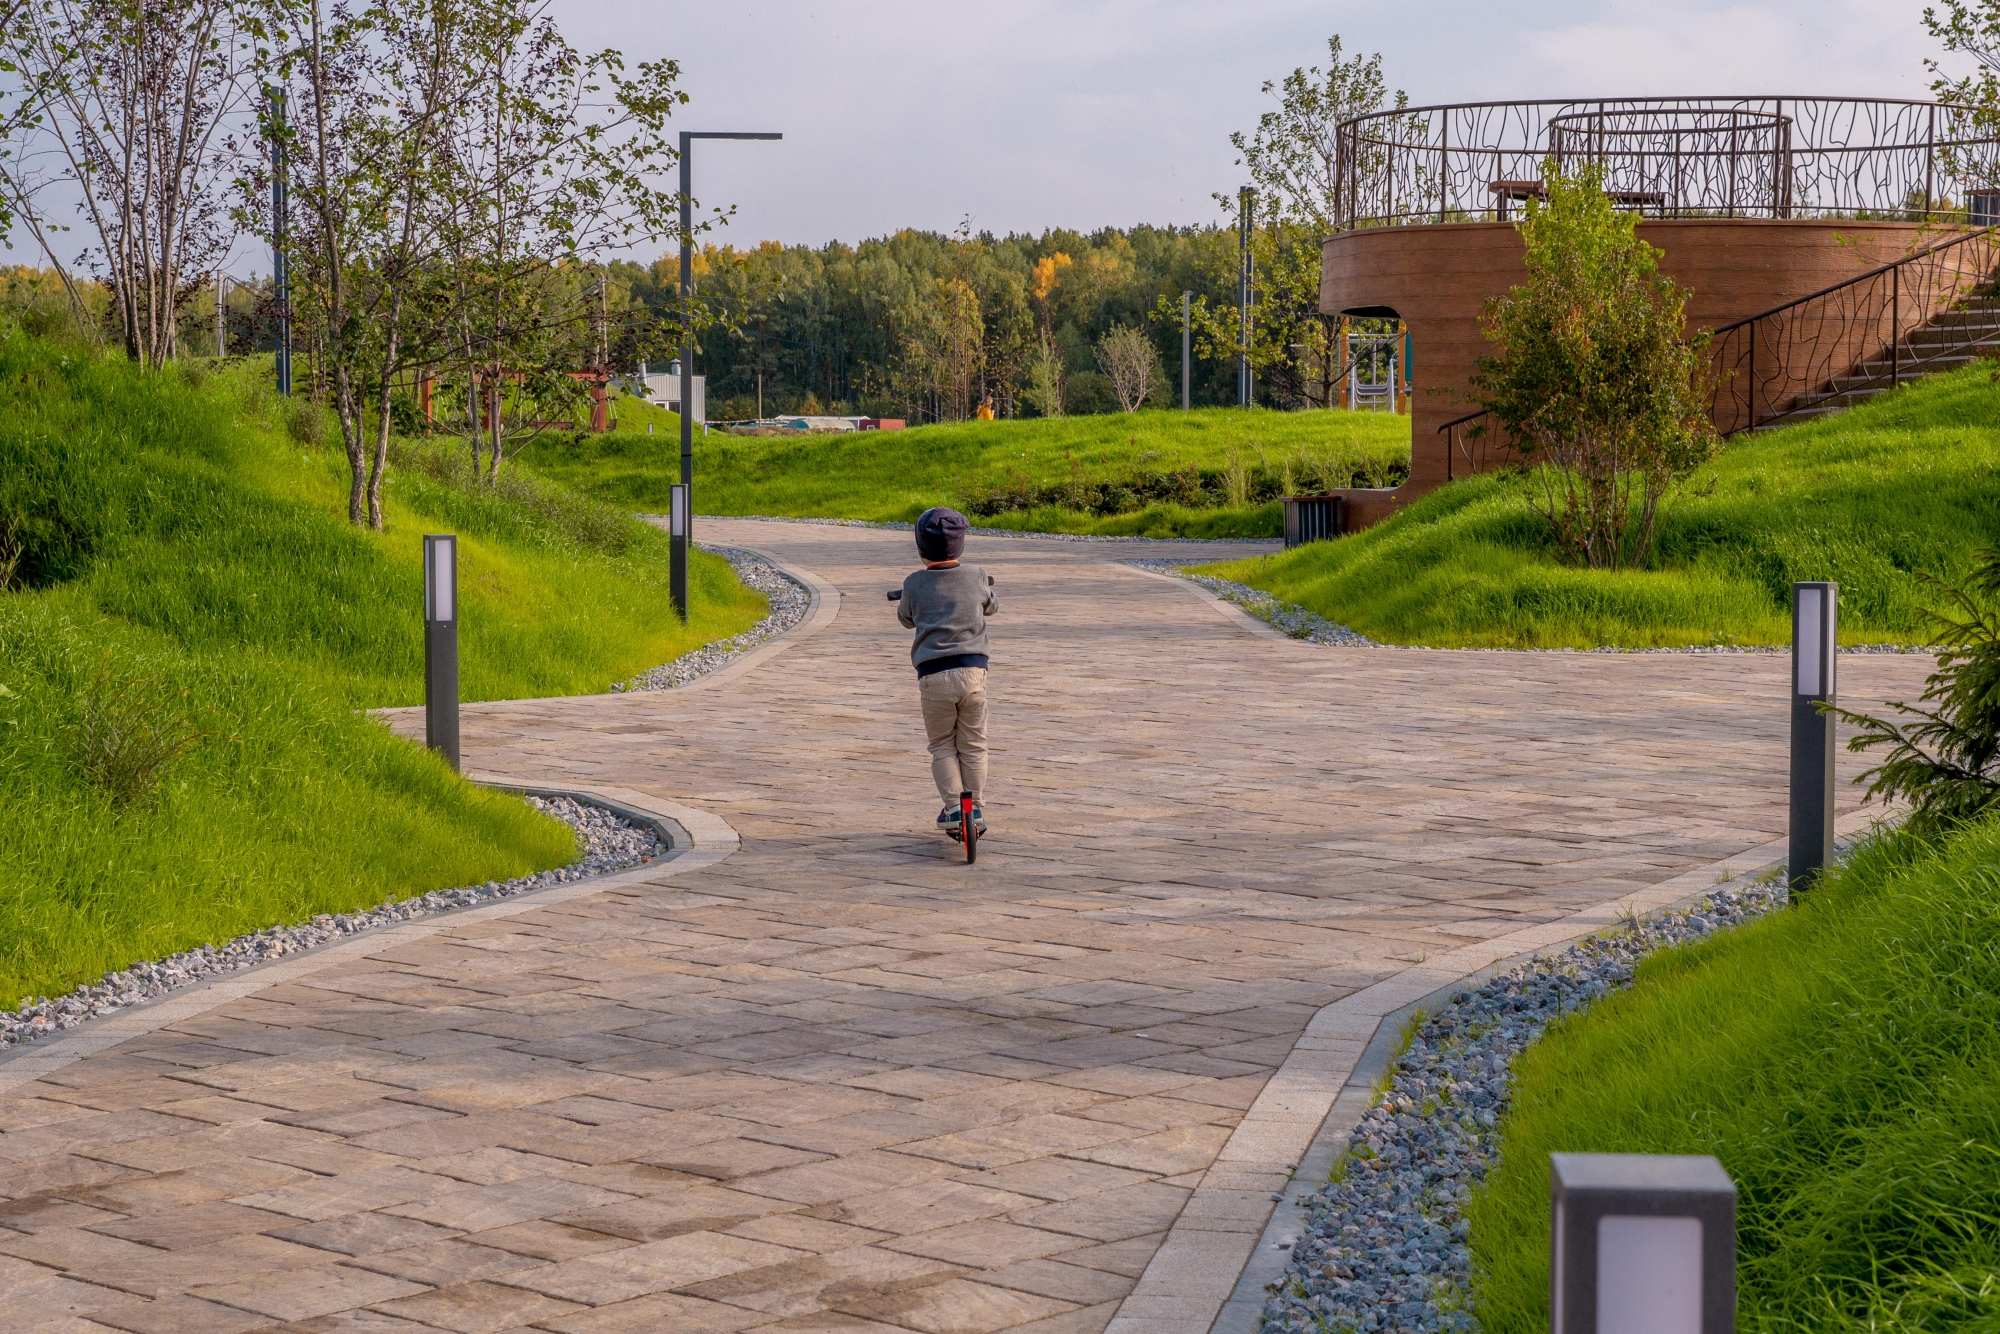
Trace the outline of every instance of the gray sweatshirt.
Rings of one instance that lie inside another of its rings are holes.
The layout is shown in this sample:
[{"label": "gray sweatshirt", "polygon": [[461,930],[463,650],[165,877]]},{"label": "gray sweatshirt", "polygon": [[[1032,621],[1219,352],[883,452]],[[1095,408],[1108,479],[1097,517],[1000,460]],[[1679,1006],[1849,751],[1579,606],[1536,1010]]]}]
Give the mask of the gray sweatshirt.
[{"label": "gray sweatshirt", "polygon": [[985,571],[979,566],[961,563],[953,567],[917,570],[906,577],[897,610],[901,624],[916,631],[910,656],[920,676],[957,667],[987,665],[986,617],[998,610],[998,601]]}]

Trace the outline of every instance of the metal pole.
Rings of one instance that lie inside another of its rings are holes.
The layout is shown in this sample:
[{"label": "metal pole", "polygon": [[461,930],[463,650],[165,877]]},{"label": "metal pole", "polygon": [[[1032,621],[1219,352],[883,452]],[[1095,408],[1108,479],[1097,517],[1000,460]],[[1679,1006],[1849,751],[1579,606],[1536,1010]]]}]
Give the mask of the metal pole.
[{"label": "metal pole", "polygon": [[278,323],[275,358],[277,392],[284,396],[292,392],[291,329],[289,302],[289,275],[286,255],[287,237],[287,168],[284,144],[285,96],[281,89],[272,87],[267,90],[271,104],[274,129],[271,146],[273,173],[272,190],[273,212],[273,270],[274,298]]},{"label": "metal pole", "polygon": [[[693,465],[692,390],[693,341],[692,337],[691,158],[692,132],[681,132],[679,143],[680,226],[679,283],[681,326],[679,419],[680,429],[680,484],[690,510]],[[689,618],[688,571],[691,524],[684,524],[680,532],[670,537],[670,596],[684,624]]]},{"label": "metal pole", "polygon": [[226,356],[226,333],[225,329],[226,297],[225,285],[227,281],[226,275],[222,270],[218,270],[216,276],[216,355],[219,359]]},{"label": "metal pole", "polygon": [[681,349],[680,398],[681,479],[686,513],[682,534],[670,537],[670,595],[683,622],[689,618],[688,567],[692,536],[693,410],[692,245],[691,144],[697,139],[779,140],[783,135],[770,132],[681,132],[679,139]]},{"label": "metal pole", "polygon": [[425,593],[425,701],[426,745],[440,752],[455,771],[460,769],[458,634],[456,614],[456,538],[449,534],[433,534],[423,538]]},{"label": "metal pole", "polygon": [[1830,582],[1800,582],[1793,588],[1793,651],[1788,882],[1793,895],[1806,890],[1822,876],[1834,846],[1835,800],[1835,732],[1833,715],[1821,709],[1836,704],[1838,585]]},{"label": "metal pole", "polygon": [[1191,403],[1191,291],[1183,291],[1183,325],[1181,345],[1182,395],[1182,409],[1189,412]]}]

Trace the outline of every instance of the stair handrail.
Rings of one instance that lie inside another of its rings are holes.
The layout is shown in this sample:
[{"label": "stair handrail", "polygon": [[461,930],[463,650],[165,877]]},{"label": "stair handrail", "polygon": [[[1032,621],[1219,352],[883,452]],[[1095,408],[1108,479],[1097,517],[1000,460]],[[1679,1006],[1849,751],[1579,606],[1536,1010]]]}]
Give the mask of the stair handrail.
[{"label": "stair handrail", "polygon": [[[1994,240],[2000,226],[1985,225],[1948,238],[1791,300],[1711,329],[1712,367],[1711,413],[1723,435],[1733,435],[1795,410],[1791,408],[1759,414],[1760,386],[1756,377],[1758,325],[1779,319],[1818,302],[1826,302],[1888,278],[1890,289],[1886,306],[1889,328],[1886,344],[1891,363],[1890,385],[1901,382],[1901,347],[1905,337],[1901,319],[1903,275],[1949,251],[1977,242]],[[1730,335],[1744,334],[1749,387],[1745,400],[1748,420],[1726,427],[1721,419],[1721,399],[1734,375],[1727,366]],[[1794,370],[1792,358],[1781,356],[1778,361],[1786,377],[1808,385],[1822,380],[1830,386],[1839,373],[1838,369],[1809,379]],[[1861,318],[1843,318],[1832,332],[1837,346],[1863,324]],[[1871,353],[1852,355],[1839,370],[1866,364]],[[1916,329],[1939,313],[1926,302]],[[1984,281],[1992,281],[1993,267],[1983,270]],[[1873,321],[1879,326],[1883,312],[1877,312]]]}]

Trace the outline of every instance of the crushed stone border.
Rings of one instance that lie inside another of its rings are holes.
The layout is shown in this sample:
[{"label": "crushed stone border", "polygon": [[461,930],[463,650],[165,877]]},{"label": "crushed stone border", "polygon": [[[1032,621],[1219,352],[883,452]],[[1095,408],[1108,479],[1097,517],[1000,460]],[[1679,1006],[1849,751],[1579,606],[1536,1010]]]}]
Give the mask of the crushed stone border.
[{"label": "crushed stone border", "polygon": [[803,621],[811,606],[812,590],[764,555],[739,548],[696,542],[697,549],[724,556],[744,584],[767,596],[768,614],[743,633],[695,649],[667,663],[610,687],[611,693],[630,693],[677,689],[711,674],[741,655],[790,631]]},{"label": "crushed stone border", "polygon": [[1390,1064],[1386,1085],[1349,1135],[1332,1180],[1301,1202],[1307,1224],[1258,1320],[1262,1334],[1406,1334],[1473,1334],[1480,1326],[1468,1309],[1471,1275],[1465,1202],[1492,1167],[1511,1084],[1510,1061],[1539,1038],[1549,1023],[1629,984],[1637,961],[1653,950],[1691,942],[1777,909],[1789,901],[1781,878],[1774,875],[1712,891],[1686,909],[1584,938],[1559,952],[1531,959],[1476,987],[1454,993],[1445,1008],[1418,1025],[1406,1050]]}]

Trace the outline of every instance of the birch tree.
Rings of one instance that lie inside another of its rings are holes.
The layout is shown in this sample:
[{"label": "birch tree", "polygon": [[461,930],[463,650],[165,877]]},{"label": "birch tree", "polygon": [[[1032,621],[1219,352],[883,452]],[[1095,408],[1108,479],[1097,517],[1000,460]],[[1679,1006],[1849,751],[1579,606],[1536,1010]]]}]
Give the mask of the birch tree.
[{"label": "birch tree", "polygon": [[69,286],[69,267],[53,242],[57,225],[43,209],[49,193],[74,196],[89,241],[81,261],[100,275],[110,290],[127,356],[155,368],[176,355],[176,315],[227,249],[228,161],[221,150],[227,125],[243,111],[250,36],[232,0],[30,0],[0,30],[0,57],[17,79],[13,123],[17,132],[0,186]]}]

